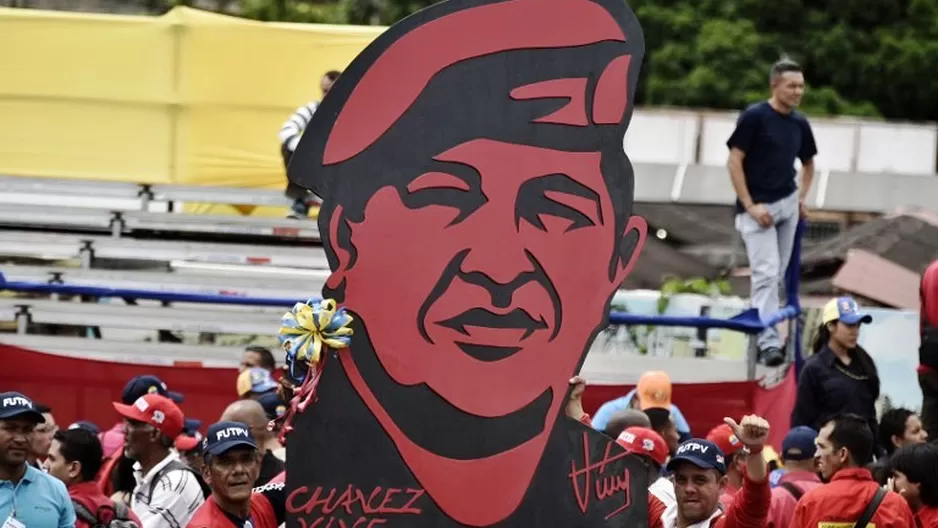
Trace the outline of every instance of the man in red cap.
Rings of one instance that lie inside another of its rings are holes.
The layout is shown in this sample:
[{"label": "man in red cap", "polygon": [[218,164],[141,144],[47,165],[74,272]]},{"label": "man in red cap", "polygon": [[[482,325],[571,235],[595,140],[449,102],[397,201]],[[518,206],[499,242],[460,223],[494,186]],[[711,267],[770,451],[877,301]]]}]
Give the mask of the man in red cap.
[{"label": "man in red cap", "polygon": [[650,465],[648,488],[649,494],[655,496],[667,506],[676,503],[676,499],[673,484],[669,479],[661,475],[662,468],[668,461],[670,454],[669,446],[662,436],[652,429],[645,427],[628,427],[617,437],[616,442],[628,452],[643,457]]},{"label": "man in red cap", "polygon": [[720,424],[712,429],[705,438],[717,445],[724,454],[727,471],[726,475],[727,479],[726,485],[720,498],[721,503],[725,509],[731,505],[736,494],[743,484],[743,472],[746,465],[748,452],[735,434],[732,428],[726,424]]},{"label": "man in red cap", "polygon": [[132,494],[131,508],[143,523],[144,528],[178,528],[187,524],[195,512],[204,503],[204,495],[194,472],[171,449],[184,427],[184,417],[182,412],[172,400],[158,394],[148,394],[139,398],[131,405],[115,402],[113,406],[124,419],[125,456],[134,460],[136,486]]}]

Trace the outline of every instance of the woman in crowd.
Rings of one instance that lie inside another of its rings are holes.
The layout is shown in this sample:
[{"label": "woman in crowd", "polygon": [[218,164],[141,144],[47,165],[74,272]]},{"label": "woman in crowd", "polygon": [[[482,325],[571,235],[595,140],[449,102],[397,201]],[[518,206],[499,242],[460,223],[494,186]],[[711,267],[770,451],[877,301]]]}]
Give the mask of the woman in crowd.
[{"label": "woman in crowd", "polygon": [[885,455],[866,467],[873,473],[874,479],[884,486],[892,476],[889,461],[889,457],[899,448],[909,445],[924,444],[928,436],[918,415],[910,410],[903,408],[895,408],[884,412],[880,420],[878,441]]},{"label": "woman in crowd", "polygon": [[924,444],[927,440],[928,436],[918,415],[909,409],[901,408],[887,410],[880,419],[879,430],[879,442],[889,456],[898,449],[907,445]]},{"label": "woman in crowd", "polygon": [[908,503],[915,516],[916,528],[938,528],[938,446],[927,444],[913,444],[898,448],[892,455],[889,461],[889,469],[892,476],[888,485],[890,489],[902,495]]},{"label": "woman in crowd", "polygon": [[856,301],[848,296],[829,300],[822,313],[822,324],[813,345],[814,354],[806,361],[799,378],[795,407],[792,414],[792,427],[807,426],[817,431],[834,416],[843,413],[852,413],[866,418],[876,438],[878,429],[874,404],[880,393],[880,379],[873,359],[858,343],[860,324],[872,323],[872,317],[859,311]]}]

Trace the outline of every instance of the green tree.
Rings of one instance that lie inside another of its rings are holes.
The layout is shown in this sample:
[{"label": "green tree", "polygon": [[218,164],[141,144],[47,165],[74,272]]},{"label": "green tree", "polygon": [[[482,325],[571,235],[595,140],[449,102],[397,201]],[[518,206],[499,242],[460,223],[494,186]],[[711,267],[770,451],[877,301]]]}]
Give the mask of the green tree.
[{"label": "green tree", "polygon": [[[641,105],[695,107],[717,109],[738,109],[765,98],[768,92],[768,69],[784,53],[803,64],[809,86],[802,106],[809,115],[848,115],[919,121],[938,120],[938,77],[931,72],[938,61],[938,0],[776,0],[770,3],[760,0],[628,0],[643,26],[646,40],[646,55],[636,101]],[[390,24],[430,4],[434,0],[232,0],[236,8],[231,11],[254,19],[363,24]],[[232,5],[222,0],[218,4]]]}]

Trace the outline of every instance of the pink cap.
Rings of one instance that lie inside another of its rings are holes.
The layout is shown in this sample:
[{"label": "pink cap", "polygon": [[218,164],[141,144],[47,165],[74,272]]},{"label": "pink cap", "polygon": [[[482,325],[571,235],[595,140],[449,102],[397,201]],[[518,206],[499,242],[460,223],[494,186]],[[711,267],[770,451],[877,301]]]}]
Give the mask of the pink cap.
[{"label": "pink cap", "polygon": [[104,458],[109,458],[112,456],[122,448],[124,444],[124,436],[122,423],[117,423],[110,429],[104,432],[99,435],[102,446],[103,454]]}]

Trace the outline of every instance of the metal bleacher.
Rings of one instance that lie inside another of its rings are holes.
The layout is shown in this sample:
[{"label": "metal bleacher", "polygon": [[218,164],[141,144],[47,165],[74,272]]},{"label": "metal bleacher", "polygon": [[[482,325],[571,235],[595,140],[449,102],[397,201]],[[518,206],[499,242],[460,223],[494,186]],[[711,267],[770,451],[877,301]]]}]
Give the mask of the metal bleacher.
[{"label": "metal bleacher", "polygon": [[183,268],[172,271],[135,270],[131,271],[75,268],[48,266],[3,265],[2,271],[8,281],[44,282],[93,287],[105,287],[118,289],[149,290],[170,293],[180,293],[198,295],[225,295],[251,297],[289,298],[295,295],[298,281],[311,291],[320,291],[329,272],[325,270],[301,270],[285,269],[286,278],[273,274],[250,274],[231,266],[190,271]]},{"label": "metal bleacher", "polygon": [[[280,190],[192,186],[9,176],[0,176],[0,270],[8,281],[153,291],[171,294],[236,296],[299,300],[319,293],[329,272],[316,221],[232,215],[204,215],[182,212],[188,203],[287,207],[289,203]],[[125,361],[180,360],[234,365],[242,348],[229,344],[246,335],[245,343],[259,336],[273,342],[283,308],[253,308],[231,305],[201,305],[184,302],[137,302],[133,298],[110,299],[99,296],[3,292],[0,298],[0,323],[6,323],[0,342],[51,352]],[[938,195],[938,179],[889,174],[887,187],[881,175],[860,175],[820,170],[808,200],[817,210],[887,213],[899,206],[926,204]],[[695,165],[636,162],[634,166],[636,203],[732,205],[734,194],[724,168]],[[115,338],[107,329],[152,332],[158,339],[128,341]],[[88,337],[46,335],[49,326],[83,329]],[[178,337],[177,342],[159,342],[168,333]],[[235,336],[220,344],[216,336]]]},{"label": "metal bleacher", "polygon": [[290,202],[281,191],[273,189],[240,188],[170,184],[142,184],[117,181],[61,179],[0,175],[0,203],[19,203],[15,200],[19,195],[68,196],[84,196],[94,198],[123,199],[128,201],[130,209],[147,210],[151,202],[194,202],[247,205],[289,206]]},{"label": "metal bleacher", "polygon": [[48,232],[38,232],[11,230],[0,230],[0,257],[22,257],[43,260],[57,260],[80,259],[87,269],[93,267],[95,262],[104,259],[135,261],[151,261],[168,263],[179,261],[252,266],[268,265],[300,269],[328,269],[326,257],[321,247],[310,244],[276,245],[228,243],[177,240],[141,239],[126,237],[121,238]]},{"label": "metal bleacher", "polygon": [[[205,215],[180,213],[186,203],[288,207],[289,202],[279,190],[172,185],[0,176],[0,269],[6,281],[159,292],[173,294],[290,299],[318,295],[329,272],[316,221],[229,215]],[[6,292],[0,299],[0,321],[8,331],[0,334],[0,342],[42,351],[100,359],[154,362],[199,361],[207,365],[231,365],[237,362],[243,347],[223,344],[205,344],[220,336],[273,339],[284,308],[149,301]],[[147,340],[112,338],[126,333],[151,335]],[[151,337],[169,333],[179,338],[164,343]],[[49,329],[66,327],[76,332],[49,335]]]}]

